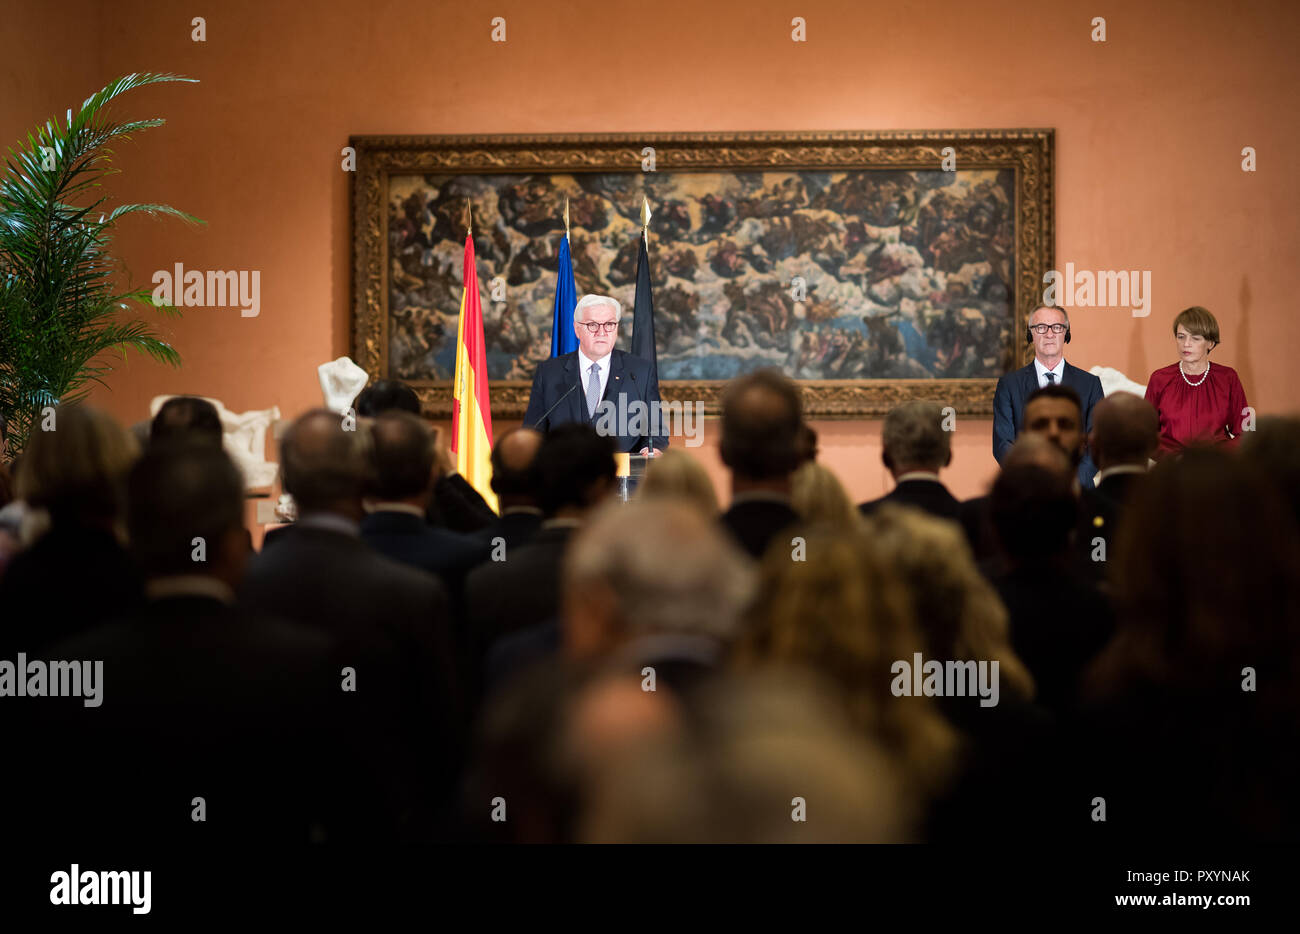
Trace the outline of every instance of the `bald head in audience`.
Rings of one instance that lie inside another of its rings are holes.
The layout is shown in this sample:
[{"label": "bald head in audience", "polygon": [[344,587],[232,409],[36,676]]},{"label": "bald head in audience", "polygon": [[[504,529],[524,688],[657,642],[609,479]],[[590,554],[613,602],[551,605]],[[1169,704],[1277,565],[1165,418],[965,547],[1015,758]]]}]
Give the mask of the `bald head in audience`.
[{"label": "bald head in audience", "polygon": [[403,503],[423,508],[428,499],[435,463],[434,438],[428,425],[419,417],[401,409],[389,409],[376,416],[370,425],[372,480],[371,490],[380,502]]},{"label": "bald head in audience", "polygon": [[1093,410],[1093,428],[1088,438],[1094,462],[1099,470],[1122,466],[1140,466],[1145,468],[1157,448],[1159,439],[1159,417],[1154,407],[1144,399],[1128,392],[1115,392],[1097,403]]},{"label": "bald head in audience", "polygon": [[342,416],[326,409],[314,409],[299,417],[287,430],[281,442],[281,458],[284,489],[293,496],[301,516],[317,513],[333,513],[359,521],[363,515],[362,499],[368,475],[366,445],[362,431],[345,429]]},{"label": "bald head in audience", "polygon": [[1024,466],[1036,466],[1053,473],[1068,477],[1073,475],[1074,468],[1068,455],[1058,445],[1042,434],[1023,433],[1008,452],[1002,463],[1003,470],[1013,467]]},{"label": "bald head in audience", "polygon": [[532,429],[520,427],[510,430],[498,438],[491,454],[492,479],[491,487],[498,499],[498,504],[501,512],[514,507],[538,507],[538,482],[535,467],[536,457],[542,441],[542,434]]}]

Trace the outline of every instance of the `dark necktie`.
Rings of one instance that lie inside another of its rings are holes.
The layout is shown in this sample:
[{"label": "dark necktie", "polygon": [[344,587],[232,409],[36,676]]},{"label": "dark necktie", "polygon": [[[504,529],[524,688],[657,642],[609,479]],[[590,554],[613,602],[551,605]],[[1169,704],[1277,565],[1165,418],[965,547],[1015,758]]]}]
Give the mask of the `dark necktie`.
[{"label": "dark necktie", "polygon": [[1056,380],[1055,374],[1051,372],[1047,372],[1045,375],[1049,385],[1054,385]]}]

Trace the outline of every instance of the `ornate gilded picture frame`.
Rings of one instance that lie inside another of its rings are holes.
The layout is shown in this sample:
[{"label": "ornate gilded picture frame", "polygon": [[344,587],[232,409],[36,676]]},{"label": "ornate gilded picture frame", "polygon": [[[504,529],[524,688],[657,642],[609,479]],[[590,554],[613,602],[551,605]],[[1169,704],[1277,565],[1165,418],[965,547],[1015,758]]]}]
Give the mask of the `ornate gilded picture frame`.
[{"label": "ornate gilded picture frame", "polygon": [[[527,403],[533,369],[548,353],[563,207],[570,205],[570,241],[578,291],[612,294],[630,311],[643,197],[651,204],[649,236],[659,374],[664,399],[703,402],[711,411],[727,378],[758,366],[776,365],[800,383],[809,416],[874,418],[901,401],[930,398],[965,415],[989,415],[996,377],[1024,362],[1023,328],[1053,264],[1053,130],[513,136],[358,136],[349,140],[357,155],[353,199],[354,295],[353,359],[374,376],[404,379],[417,390],[429,415],[445,417],[451,409],[450,371],[460,299],[466,204],[472,206],[494,417],[520,417]],[[620,331],[619,346],[627,349],[631,334],[630,313]]]}]

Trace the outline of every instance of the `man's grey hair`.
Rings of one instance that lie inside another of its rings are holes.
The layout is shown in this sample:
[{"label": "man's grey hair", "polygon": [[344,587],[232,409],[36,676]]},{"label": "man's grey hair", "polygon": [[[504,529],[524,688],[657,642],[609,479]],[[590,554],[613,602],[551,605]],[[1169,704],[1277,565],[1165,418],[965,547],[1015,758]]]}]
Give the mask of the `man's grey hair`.
[{"label": "man's grey hair", "polygon": [[885,417],[882,432],[882,447],[895,467],[915,467],[938,470],[947,464],[951,453],[951,434],[944,430],[942,424],[944,416],[940,406],[933,402],[917,401],[902,404],[890,410]]},{"label": "man's grey hair", "polygon": [[1032,326],[1034,314],[1040,310],[1048,310],[1060,312],[1064,317],[1064,323],[1068,333],[1070,326],[1068,312],[1065,308],[1055,305],[1040,304],[1031,310],[1026,323],[1028,327]]},{"label": "man's grey hair", "polygon": [[585,317],[582,313],[584,309],[604,305],[612,306],[615,313],[615,321],[621,320],[622,308],[620,302],[612,297],[590,293],[583,296],[576,304],[574,314],[574,321],[584,321]]},{"label": "man's grey hair", "polygon": [[719,526],[688,506],[662,498],[647,502],[612,502],[601,508],[572,542],[566,566],[565,585],[580,590],[597,582],[609,588],[618,601],[618,613],[626,636],[672,633],[689,633],[731,640],[755,588],[755,573],[749,561],[724,535]]}]

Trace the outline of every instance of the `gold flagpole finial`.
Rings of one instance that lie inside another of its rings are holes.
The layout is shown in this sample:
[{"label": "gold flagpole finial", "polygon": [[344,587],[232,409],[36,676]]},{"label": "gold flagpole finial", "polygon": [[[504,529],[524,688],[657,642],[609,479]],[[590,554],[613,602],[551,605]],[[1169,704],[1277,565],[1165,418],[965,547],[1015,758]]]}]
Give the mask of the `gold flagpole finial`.
[{"label": "gold flagpole finial", "polygon": [[472,237],[472,202],[467,198],[465,214],[465,222],[467,230],[467,237]]},{"label": "gold flagpole finial", "polygon": [[564,206],[563,218],[566,234],[566,238],[569,234],[570,229],[569,208],[569,199],[566,195]]},{"label": "gold flagpole finial", "polygon": [[643,205],[641,215],[644,236],[648,248],[648,226],[651,216],[651,212],[648,203],[648,197],[643,194]]}]

